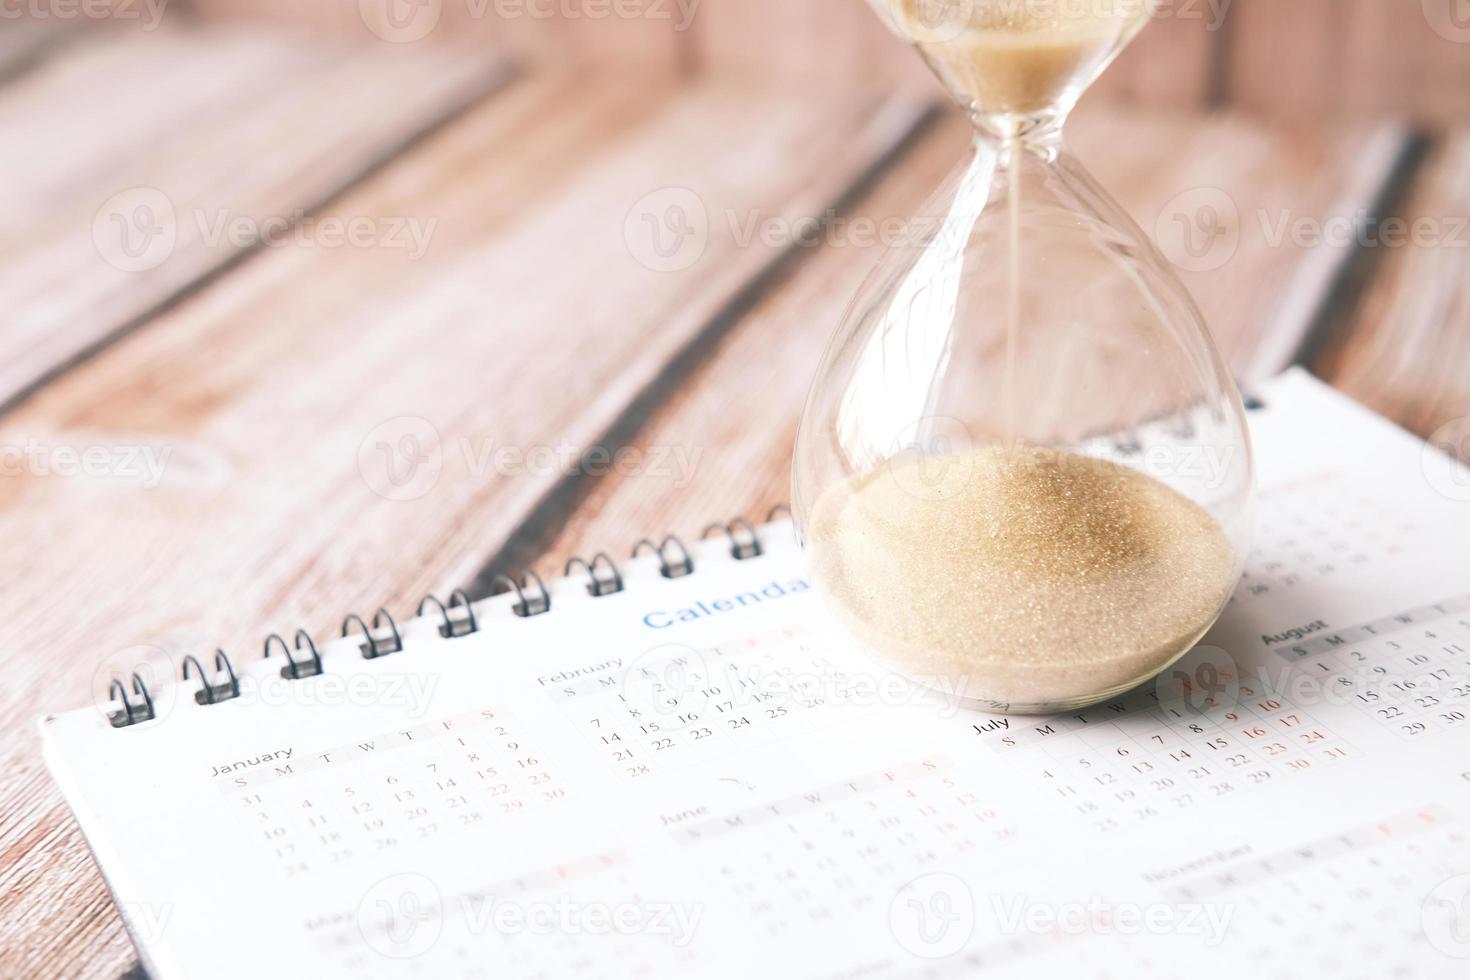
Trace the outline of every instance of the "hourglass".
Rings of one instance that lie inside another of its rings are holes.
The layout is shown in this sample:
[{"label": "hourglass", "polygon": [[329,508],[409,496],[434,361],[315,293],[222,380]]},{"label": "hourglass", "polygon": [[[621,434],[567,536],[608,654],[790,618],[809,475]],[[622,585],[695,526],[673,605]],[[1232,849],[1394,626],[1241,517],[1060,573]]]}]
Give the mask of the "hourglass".
[{"label": "hourglass", "polygon": [[820,364],[798,435],[793,476],[794,516],[813,577],[837,626],[880,663],[966,704],[1021,713],[1054,713],[1107,699],[1158,675],[1193,647],[1218,617],[1238,580],[1251,529],[1254,467],[1241,399],[1193,300],[1153,243],[1063,148],[1062,125],[1077,99],[1148,20],[1153,0],[870,0],[896,32],[912,43],[974,121],[975,138],[968,156],[924,208],[912,238],[891,248],[860,289]]}]

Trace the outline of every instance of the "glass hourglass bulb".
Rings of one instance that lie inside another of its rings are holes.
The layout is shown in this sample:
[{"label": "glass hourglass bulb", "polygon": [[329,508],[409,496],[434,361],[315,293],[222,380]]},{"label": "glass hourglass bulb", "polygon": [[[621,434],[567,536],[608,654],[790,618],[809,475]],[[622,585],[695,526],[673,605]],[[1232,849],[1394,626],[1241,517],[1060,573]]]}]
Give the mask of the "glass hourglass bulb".
[{"label": "glass hourglass bulb", "polygon": [[[981,707],[1028,713],[1057,712],[1105,700],[1155,676],[1187,652],[1218,618],[1239,576],[1252,525],[1253,463],[1241,399],[1193,300],[1150,240],[1062,147],[1061,125],[1073,103],[1147,19],[1147,0],[950,0],[966,13],[962,23],[915,23],[922,0],[872,0],[921,51],[977,123],[970,153],[865,281],[822,359],[803,417],[793,466],[793,513],[813,577],[837,625],[875,659],[928,687]],[[1044,3],[1049,16],[1029,16],[1027,3]]]}]

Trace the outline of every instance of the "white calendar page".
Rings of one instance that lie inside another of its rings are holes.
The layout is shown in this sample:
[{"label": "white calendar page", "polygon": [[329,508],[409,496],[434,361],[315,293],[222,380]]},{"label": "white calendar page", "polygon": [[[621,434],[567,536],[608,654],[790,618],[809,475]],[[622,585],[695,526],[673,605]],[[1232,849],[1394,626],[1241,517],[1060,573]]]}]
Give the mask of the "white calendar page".
[{"label": "white calendar page", "polygon": [[577,581],[554,585],[551,613],[518,619],[504,597],[476,605],[479,633],[448,640],[429,619],[405,624],[403,652],[367,661],[352,642],[323,646],[324,675],[288,682],[279,659],[242,664],[240,698],[202,706],[182,687],[156,691],[157,720],[114,729],[98,707],[45,720],[47,758],[87,837],[151,974],[158,977],[876,977],[1061,976],[1464,977],[1470,959],[1470,475],[1300,373],[1271,384],[1253,420],[1261,481],[1259,531],[1246,575],[1222,622],[1171,676],[1109,704],[1053,719],[976,713],[911,688],[832,638],[785,525],[762,529],[765,555],[737,562],[719,540],[696,549],[694,575],[668,581],[650,563],[629,563],[623,593],[592,599]]}]

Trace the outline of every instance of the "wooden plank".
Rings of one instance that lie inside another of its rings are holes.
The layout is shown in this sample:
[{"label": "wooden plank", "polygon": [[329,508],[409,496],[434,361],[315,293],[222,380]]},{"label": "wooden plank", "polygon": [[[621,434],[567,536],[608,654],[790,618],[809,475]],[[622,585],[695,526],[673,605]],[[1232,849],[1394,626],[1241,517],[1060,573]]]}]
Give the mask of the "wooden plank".
[{"label": "wooden plank", "polygon": [[1374,227],[1365,271],[1371,272],[1354,303],[1347,306],[1326,332],[1329,341],[1311,365],[1322,377],[1379,412],[1470,462],[1470,372],[1470,299],[1464,288],[1470,277],[1470,132],[1461,128],[1431,151],[1406,202]]},{"label": "wooden plank", "polygon": [[[142,643],[173,659],[223,643],[238,659],[257,657],[264,633],[303,626],[330,637],[346,612],[386,604],[405,615],[423,593],[465,582],[559,480],[558,445],[588,446],[658,382],[665,365],[724,318],[746,288],[791,248],[742,233],[753,221],[789,225],[824,212],[916,126],[922,107],[866,92],[791,99],[784,89],[710,83],[676,94],[627,81],[577,76],[515,84],[332,205],[331,213],[437,220],[429,251],[419,260],[393,247],[323,248],[300,243],[265,251],[50,385],[2,421],[0,445],[37,447],[0,484],[0,554],[17,584],[0,595],[0,647],[6,679],[0,822],[11,857],[0,869],[0,974],[116,972],[123,962],[118,925],[64,807],[39,764],[34,717],[84,702],[89,681],[138,660]],[[169,454],[158,481],[117,463],[95,479],[46,471],[62,446]],[[660,253],[645,218],[662,232]]]},{"label": "wooden plank", "polygon": [[74,47],[0,91],[0,129],[7,180],[0,193],[8,223],[0,239],[0,304],[6,311],[6,329],[0,336],[0,405],[253,248],[273,229],[284,230],[415,138],[502,83],[505,66],[480,54],[450,51],[427,54],[310,46],[243,34],[164,32],[113,31]]},{"label": "wooden plank", "polygon": [[864,0],[804,0],[799,4],[782,0],[703,0],[693,28],[684,39],[691,49],[689,59],[698,71],[733,72],[785,78],[803,84],[844,85],[856,82],[888,84],[929,98],[947,98],[947,94],[910,46],[894,35]]},{"label": "wooden plank", "polygon": [[[557,574],[569,556],[606,550],[621,560],[638,536],[667,531],[697,537],[710,521],[744,514],[754,521],[788,497],[790,455],[800,412],[821,351],[863,276],[879,258],[880,249],[847,244],[817,249],[756,307],[688,379],[683,389],[626,443],[637,454],[681,450],[700,464],[688,473],[588,480],[579,488],[583,504],[565,525],[504,560],[505,569],[530,564],[546,575]],[[1074,143],[1096,173],[1150,232],[1170,199],[1193,187],[1226,187],[1243,215],[1289,203],[1306,211],[1339,209],[1355,199],[1366,208],[1378,189],[1358,168],[1363,144],[1375,130],[1352,125],[1323,130],[1267,129],[1230,117],[1199,121],[1152,113],[1095,111],[1078,120]],[[1249,366],[1271,342],[1272,321],[1286,316],[1286,329],[1294,329],[1299,307],[1315,296],[1317,276],[1296,272],[1318,261],[1304,248],[1269,246],[1259,235],[1241,233],[1237,247],[1220,268],[1186,275],[1197,297],[1212,316],[1217,338],[1233,363]],[[936,129],[844,217],[882,219],[909,214],[958,157],[967,136],[965,124],[952,118]],[[1311,298],[1290,296],[1310,284]]]},{"label": "wooden plank", "polygon": [[1423,121],[1457,123],[1463,119],[1463,92],[1470,69],[1470,22],[1465,17],[1463,0],[1422,0],[1418,2],[1385,3],[1379,0],[1235,0],[1228,89],[1233,104],[1273,117],[1310,121],[1325,115],[1372,112],[1403,114]]},{"label": "wooden plank", "polygon": [[[1441,123],[1460,120],[1463,82],[1470,67],[1470,26],[1463,14],[1463,0],[1166,0],[1150,26],[1097,85],[1094,100],[1184,109],[1216,104],[1243,108],[1274,118],[1311,121],[1321,115],[1372,112],[1401,114]],[[639,4],[647,16],[624,18],[497,16],[490,0],[409,5],[405,0],[329,0],[305,5],[291,0],[193,0],[193,7],[209,16],[266,19],[332,35],[417,42],[426,23],[433,27],[421,40],[475,37],[527,56],[563,64],[609,65],[668,76],[686,64],[711,72],[738,71],[829,84],[882,79],[916,93],[931,94],[936,86],[861,0],[689,0]],[[386,19],[391,10],[404,17],[399,27]]]},{"label": "wooden plank", "polygon": [[1313,119],[1336,100],[1335,89],[1340,82],[1344,52],[1344,28],[1352,0],[1296,0],[1291,3],[1236,1],[1232,15],[1232,49],[1229,55],[1227,86],[1229,105],[1278,118]]},{"label": "wooden plank", "polygon": [[1226,52],[1229,4],[1223,0],[1191,0],[1161,4],[1154,18],[1100,78],[1085,98],[1087,105],[1121,103],[1184,110],[1198,109],[1211,105],[1218,95],[1214,90],[1220,62]]},{"label": "wooden plank", "polygon": [[191,0],[191,11],[206,19],[232,23],[257,23],[323,37],[344,38],[359,42],[385,42],[394,46],[421,50],[445,42],[485,44],[497,51],[535,62],[539,68],[634,69],[643,77],[672,79],[681,67],[681,37],[698,14],[700,0],[625,0],[621,4],[560,0],[555,3],[504,2],[500,0],[433,0],[417,3],[406,0],[242,0]]},{"label": "wooden plank", "polygon": [[0,82],[8,81],[36,65],[54,50],[77,33],[52,20],[21,20],[7,23],[0,30]]}]

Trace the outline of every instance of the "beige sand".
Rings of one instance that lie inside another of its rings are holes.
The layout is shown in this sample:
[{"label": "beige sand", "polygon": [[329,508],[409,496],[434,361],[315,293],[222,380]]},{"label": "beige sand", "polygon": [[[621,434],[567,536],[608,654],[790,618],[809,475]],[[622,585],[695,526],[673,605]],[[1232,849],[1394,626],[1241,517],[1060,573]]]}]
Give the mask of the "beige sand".
[{"label": "beige sand", "polygon": [[1146,680],[1188,650],[1215,621],[1236,580],[1235,551],[1219,525],[1205,510],[1159,481],[1123,466],[1050,450],[990,448],[925,462],[903,461],[824,492],[814,507],[807,544],[817,582],[843,625],[877,659],[942,690],[971,700],[1006,703],[1022,711],[1057,710],[1109,696]]},{"label": "beige sand", "polygon": [[887,10],[901,35],[913,42],[952,91],[978,113],[1028,115],[1042,112],[1062,100],[1073,100],[1143,25],[1157,0],[952,0],[948,7],[935,8],[933,0],[874,0]]}]

